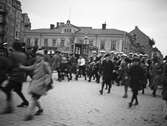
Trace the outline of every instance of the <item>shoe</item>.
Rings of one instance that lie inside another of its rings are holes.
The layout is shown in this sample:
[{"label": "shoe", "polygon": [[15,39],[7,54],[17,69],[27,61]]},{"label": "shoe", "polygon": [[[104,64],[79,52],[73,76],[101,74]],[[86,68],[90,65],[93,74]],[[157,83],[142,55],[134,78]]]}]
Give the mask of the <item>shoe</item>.
[{"label": "shoe", "polygon": [[153,97],[156,97],[156,94],[153,94]]},{"label": "shoe", "polygon": [[25,107],[26,105],[26,107],[30,104],[28,102],[24,102],[19,105],[16,106],[18,107]]},{"label": "shoe", "polygon": [[100,81],[96,81],[96,83],[100,83]]},{"label": "shoe", "polygon": [[123,98],[127,98],[129,96],[125,95],[124,94]]},{"label": "shoe", "polygon": [[101,95],[103,95],[103,91],[101,90],[99,91]]},{"label": "shoe", "polygon": [[138,105],[140,103],[137,102],[133,105]]},{"label": "shoe", "polygon": [[24,119],[22,120],[27,121],[28,121],[33,119],[33,115],[26,115]]},{"label": "shoe", "polygon": [[41,115],[43,113],[43,109],[39,109],[35,114],[36,115]]},{"label": "shoe", "polygon": [[109,89],[107,93],[108,93],[109,95],[110,91]]},{"label": "shoe", "polygon": [[133,107],[132,106],[132,103],[129,103],[129,108]]}]

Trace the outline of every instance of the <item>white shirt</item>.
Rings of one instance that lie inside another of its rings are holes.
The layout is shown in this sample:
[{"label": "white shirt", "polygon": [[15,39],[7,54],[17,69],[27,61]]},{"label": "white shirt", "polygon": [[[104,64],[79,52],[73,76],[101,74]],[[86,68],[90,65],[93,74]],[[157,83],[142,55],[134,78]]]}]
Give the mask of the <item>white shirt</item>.
[{"label": "white shirt", "polygon": [[83,58],[79,59],[78,60],[78,65],[80,66],[84,66],[85,64],[85,59]]}]

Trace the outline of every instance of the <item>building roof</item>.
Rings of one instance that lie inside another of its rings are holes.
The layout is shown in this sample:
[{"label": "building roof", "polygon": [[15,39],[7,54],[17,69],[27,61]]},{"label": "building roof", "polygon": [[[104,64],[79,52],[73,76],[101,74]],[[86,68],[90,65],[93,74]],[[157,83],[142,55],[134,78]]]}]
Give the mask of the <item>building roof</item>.
[{"label": "building roof", "polygon": [[46,28],[42,28],[40,29],[33,29],[29,32],[42,33],[61,33],[57,30],[59,29],[52,29]]},{"label": "building roof", "polygon": [[104,29],[106,30],[100,29],[96,29],[86,28],[82,28],[81,26],[81,30],[77,33],[81,33],[92,34],[124,34],[125,32],[120,30],[114,29]]},{"label": "building roof", "polygon": [[76,26],[72,24],[67,24],[59,22],[61,23],[58,23],[62,25],[58,25],[60,26],[53,28],[55,29],[45,28],[37,29],[33,29],[29,32],[42,33],[57,33],[61,34],[61,30],[60,29],[64,27],[70,27],[68,26],[78,29],[77,33],[82,34],[92,34],[101,35],[101,34],[105,35],[109,35],[113,34],[116,35],[120,35],[120,34],[122,35],[126,33],[127,32],[115,29],[99,29],[101,28],[97,29],[93,29],[92,27],[88,27]]},{"label": "building roof", "polygon": [[137,27],[139,26],[135,26],[135,29],[130,32],[130,34],[137,33],[139,33],[146,37],[148,39],[150,39],[149,36],[148,36]]}]

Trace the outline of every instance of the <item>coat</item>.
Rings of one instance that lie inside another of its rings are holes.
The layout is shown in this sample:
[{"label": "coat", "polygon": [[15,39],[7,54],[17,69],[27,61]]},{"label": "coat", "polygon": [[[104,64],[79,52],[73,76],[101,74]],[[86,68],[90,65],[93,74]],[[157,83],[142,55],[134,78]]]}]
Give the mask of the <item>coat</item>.
[{"label": "coat", "polygon": [[160,86],[162,82],[162,74],[163,68],[161,63],[152,63],[150,69],[149,73],[151,78],[150,87],[152,90],[156,90],[159,84]]},{"label": "coat", "polygon": [[62,60],[61,56],[57,54],[55,54],[52,59],[52,68],[53,70],[57,70],[57,68],[59,68],[61,64]]},{"label": "coat", "polygon": [[38,63],[35,63],[34,65],[26,67],[27,66],[21,66],[22,69],[29,70],[33,70],[33,72],[32,81],[31,81],[29,86],[28,89],[28,93],[30,94],[45,95],[50,88],[50,84],[52,83],[52,79],[51,74],[52,76],[51,71],[51,69],[49,65],[49,63],[48,63],[43,60]]},{"label": "coat", "polygon": [[19,68],[18,64],[26,64],[27,60],[27,58],[26,54],[22,52],[14,51],[9,57],[12,61],[12,68],[9,73],[9,80],[20,82],[24,82],[26,79],[26,73],[22,70]]},{"label": "coat", "polygon": [[167,101],[167,63],[165,63],[163,67],[163,72],[162,79],[163,77],[162,86],[162,99]]},{"label": "coat", "polygon": [[113,74],[114,65],[112,61],[108,60],[110,61],[106,61],[104,60],[102,64],[102,73],[103,79],[108,80],[112,80],[114,75]]},{"label": "coat", "polygon": [[12,62],[8,57],[4,56],[0,56],[0,85],[1,83],[2,82],[7,79],[7,75],[12,67]]},{"label": "coat", "polygon": [[128,73],[129,79],[129,85],[132,90],[137,90],[137,91],[142,89],[143,87],[143,82],[145,78],[144,75],[144,69],[138,64],[132,64],[134,65],[130,66]]}]

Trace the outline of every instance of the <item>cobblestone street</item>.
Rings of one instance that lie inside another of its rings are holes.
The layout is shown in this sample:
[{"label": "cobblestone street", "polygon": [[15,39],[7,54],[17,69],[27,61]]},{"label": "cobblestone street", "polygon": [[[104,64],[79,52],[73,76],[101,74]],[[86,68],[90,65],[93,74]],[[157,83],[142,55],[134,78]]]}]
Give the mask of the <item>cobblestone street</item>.
[{"label": "cobblestone street", "polygon": [[[167,126],[167,121],[164,120],[164,111],[163,113],[164,102],[160,97],[160,91],[158,92],[159,96],[155,98],[151,96],[151,91],[147,88],[145,95],[139,94],[139,106],[133,106],[130,110],[128,107],[128,103],[130,100],[131,93],[129,90],[129,98],[125,99],[122,98],[123,92],[123,87],[113,86],[110,94],[104,93],[104,95],[99,95],[100,84],[96,84],[94,81],[90,83],[80,78],[78,82],[73,80],[69,82],[67,81],[59,82],[55,81],[54,85],[54,89],[49,92],[48,91],[48,95],[42,98],[41,102],[44,108],[44,112],[43,115],[34,117],[34,120],[26,122],[22,120],[26,111],[26,108],[16,108],[13,114],[0,115],[0,126]],[[0,107],[1,111],[3,110],[5,98],[2,92],[0,92]],[[14,101],[15,106],[21,102],[19,98],[14,94]],[[29,83],[24,83],[24,91],[28,99],[30,99],[29,95],[25,92]]]}]

